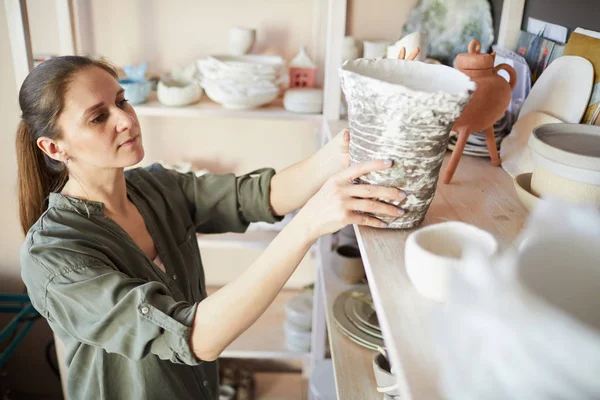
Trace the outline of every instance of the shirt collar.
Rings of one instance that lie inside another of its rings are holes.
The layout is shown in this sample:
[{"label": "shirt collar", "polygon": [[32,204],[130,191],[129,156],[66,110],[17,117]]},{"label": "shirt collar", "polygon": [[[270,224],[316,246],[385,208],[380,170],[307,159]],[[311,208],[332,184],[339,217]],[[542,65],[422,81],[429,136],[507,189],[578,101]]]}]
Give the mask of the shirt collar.
[{"label": "shirt collar", "polygon": [[74,211],[83,215],[93,215],[98,214],[102,215],[103,213],[104,204],[100,202],[83,200],[75,197],[68,196],[58,193],[50,193],[48,201],[48,208],[53,207],[59,209]]}]

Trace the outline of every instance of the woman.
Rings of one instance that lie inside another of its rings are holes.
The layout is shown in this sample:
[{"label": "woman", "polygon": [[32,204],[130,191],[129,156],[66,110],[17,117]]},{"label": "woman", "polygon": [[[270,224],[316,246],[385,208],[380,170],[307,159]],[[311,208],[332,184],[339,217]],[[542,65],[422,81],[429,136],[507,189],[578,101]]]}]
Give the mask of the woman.
[{"label": "woman", "polygon": [[[134,109],[127,103],[112,66],[80,56],[54,58],[41,64],[24,80],[19,97],[22,116],[17,135],[21,224],[27,235],[21,251],[22,276],[34,305],[65,345],[68,374],[68,395],[72,399],[217,399],[218,383],[216,361],[220,353],[265,311],[316,239],[352,223],[381,227],[383,222],[356,211],[398,215],[398,208],[372,199],[399,199],[405,196],[396,189],[351,184],[351,180],[366,173],[390,167],[391,162],[379,161],[348,167],[348,133],[340,134],[312,157],[277,173],[268,168],[242,176],[181,174],[156,165],[124,171],[142,160],[144,153],[140,128]],[[297,215],[272,242],[260,257],[238,278],[207,298],[195,233],[243,232],[251,221],[275,222],[283,215],[302,207]]]}]

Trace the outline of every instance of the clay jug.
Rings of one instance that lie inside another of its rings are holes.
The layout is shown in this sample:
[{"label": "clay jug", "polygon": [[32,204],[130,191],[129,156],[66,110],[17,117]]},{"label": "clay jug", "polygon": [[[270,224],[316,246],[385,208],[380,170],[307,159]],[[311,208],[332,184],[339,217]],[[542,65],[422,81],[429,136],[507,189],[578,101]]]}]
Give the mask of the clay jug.
[{"label": "clay jug", "polygon": [[[451,158],[449,162],[443,180],[445,184],[450,182],[463,152],[468,136],[474,132],[485,131],[487,145],[493,165],[499,166],[500,162],[496,145],[493,124],[503,116],[510,103],[512,91],[516,84],[516,71],[506,63],[494,67],[495,53],[487,54],[480,54],[481,46],[479,41],[473,40],[469,43],[468,53],[457,54],[456,61],[456,68],[471,78],[477,85],[476,91],[463,113],[453,126],[453,130],[459,132],[459,137]],[[501,70],[506,71],[511,79],[507,81],[497,73]]]}]

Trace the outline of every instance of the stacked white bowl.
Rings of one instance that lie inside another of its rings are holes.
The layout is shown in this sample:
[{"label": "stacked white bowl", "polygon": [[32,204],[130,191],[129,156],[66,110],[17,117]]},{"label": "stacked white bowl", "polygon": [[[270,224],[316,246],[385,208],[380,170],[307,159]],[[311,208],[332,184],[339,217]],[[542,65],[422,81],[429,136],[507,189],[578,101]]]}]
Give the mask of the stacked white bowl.
[{"label": "stacked white bowl", "polygon": [[312,323],[313,290],[304,290],[288,300],[285,306],[286,316],[286,320],[284,323],[284,329],[287,348],[292,351],[302,352],[306,352],[310,351]]},{"label": "stacked white bowl", "polygon": [[249,109],[259,107],[275,100],[279,94],[280,89],[277,85],[281,68],[284,62],[282,58],[278,56],[247,55],[241,56],[215,55],[198,61],[198,65],[201,75],[201,83],[210,99],[230,109]]}]

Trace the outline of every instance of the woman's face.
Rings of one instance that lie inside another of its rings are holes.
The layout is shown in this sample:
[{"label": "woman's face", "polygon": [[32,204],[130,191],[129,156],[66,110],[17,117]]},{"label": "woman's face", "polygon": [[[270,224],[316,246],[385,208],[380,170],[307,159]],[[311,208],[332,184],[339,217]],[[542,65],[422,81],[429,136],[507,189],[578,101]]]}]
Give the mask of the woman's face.
[{"label": "woman's face", "polygon": [[125,99],[123,89],[115,78],[101,68],[95,67],[89,67],[77,73],[70,85],[64,100],[64,107],[58,119],[58,124],[63,136],[57,142],[68,159],[69,167],[76,165],[86,170],[97,168],[125,168],[136,164],[141,161],[144,156],[140,126],[134,109]]}]

